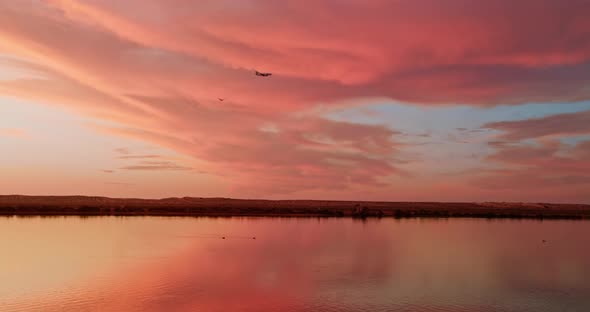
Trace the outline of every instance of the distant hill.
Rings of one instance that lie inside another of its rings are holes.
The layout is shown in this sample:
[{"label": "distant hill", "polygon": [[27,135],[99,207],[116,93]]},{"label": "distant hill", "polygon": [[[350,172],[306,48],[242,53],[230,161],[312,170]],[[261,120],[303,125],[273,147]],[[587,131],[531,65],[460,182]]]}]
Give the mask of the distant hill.
[{"label": "distant hill", "polygon": [[287,217],[394,217],[402,218],[411,217],[432,217],[436,218],[459,217],[502,218],[535,218],[590,219],[590,205],[573,204],[525,203],[502,203],[496,202],[474,203],[408,202],[323,201],[319,200],[250,200],[219,198],[201,198],[185,197],[181,198],[149,199],[93,197],[81,196],[32,196],[8,195],[0,197],[0,215],[39,216],[75,215],[82,216],[105,216],[109,215],[122,216],[254,216]]}]

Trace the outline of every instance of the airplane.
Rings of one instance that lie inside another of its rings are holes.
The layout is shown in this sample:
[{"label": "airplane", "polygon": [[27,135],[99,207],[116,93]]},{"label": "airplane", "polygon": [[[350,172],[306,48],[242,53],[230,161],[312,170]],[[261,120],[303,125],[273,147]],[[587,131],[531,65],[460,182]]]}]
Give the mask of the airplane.
[{"label": "airplane", "polygon": [[272,73],[268,73],[260,72],[256,70],[255,71],[256,76],[267,77],[272,75]]}]

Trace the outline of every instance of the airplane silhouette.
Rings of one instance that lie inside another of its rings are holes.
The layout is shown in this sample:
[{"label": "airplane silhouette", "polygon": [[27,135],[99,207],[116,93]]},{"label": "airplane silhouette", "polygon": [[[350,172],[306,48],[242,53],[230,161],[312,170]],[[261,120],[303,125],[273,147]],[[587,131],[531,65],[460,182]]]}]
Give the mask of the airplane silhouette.
[{"label": "airplane silhouette", "polygon": [[256,76],[267,77],[272,75],[272,73],[268,73],[260,72],[256,70],[255,71]]}]

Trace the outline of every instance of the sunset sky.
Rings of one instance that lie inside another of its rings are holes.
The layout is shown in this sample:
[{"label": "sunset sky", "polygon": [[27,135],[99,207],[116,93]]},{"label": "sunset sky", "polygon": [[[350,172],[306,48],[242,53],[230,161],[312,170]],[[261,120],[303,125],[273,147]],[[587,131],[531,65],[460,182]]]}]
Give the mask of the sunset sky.
[{"label": "sunset sky", "polygon": [[[288,199],[404,200],[411,201],[513,201],[590,203],[590,0],[283,0],[18,0],[0,0],[0,194],[93,195],[154,198],[180,196]],[[254,70],[274,73],[271,77],[256,77]]]}]

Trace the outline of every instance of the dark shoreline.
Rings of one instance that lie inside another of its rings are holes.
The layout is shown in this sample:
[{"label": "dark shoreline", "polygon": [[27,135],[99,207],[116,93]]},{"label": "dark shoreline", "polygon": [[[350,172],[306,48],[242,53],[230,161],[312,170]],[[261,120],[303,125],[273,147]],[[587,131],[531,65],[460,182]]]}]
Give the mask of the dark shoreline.
[{"label": "dark shoreline", "polygon": [[0,216],[198,216],[221,217],[243,216],[262,217],[353,217],[357,218],[378,217],[411,218],[491,218],[544,219],[590,219],[590,205],[576,204],[521,203],[452,203],[430,202],[377,202],[302,200],[244,200],[220,198],[169,198],[156,200],[144,199],[122,199],[102,197],[72,196],[31,196],[9,195],[0,197]]}]

